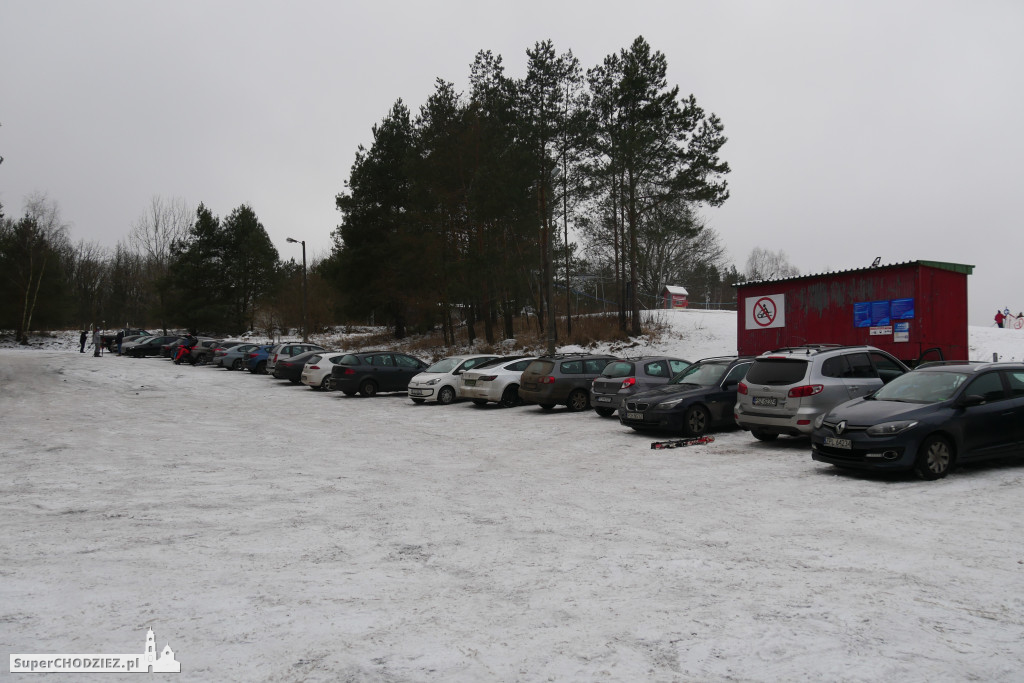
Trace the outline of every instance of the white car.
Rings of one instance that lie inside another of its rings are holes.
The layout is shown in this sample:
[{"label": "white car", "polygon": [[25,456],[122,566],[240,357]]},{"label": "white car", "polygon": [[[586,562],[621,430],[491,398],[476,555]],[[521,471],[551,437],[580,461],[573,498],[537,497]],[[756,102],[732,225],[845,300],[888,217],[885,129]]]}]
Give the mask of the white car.
[{"label": "white car", "polygon": [[339,359],[347,354],[340,352],[327,352],[329,353],[317,354],[310,357],[303,368],[300,381],[311,388],[329,391],[333,389],[332,378],[332,373],[335,363],[335,359]]},{"label": "white car", "polygon": [[455,401],[457,397],[457,388],[460,375],[468,370],[498,357],[494,355],[465,355],[448,357],[430,366],[424,371],[416,375],[409,381],[408,394],[414,403],[423,403],[427,401],[435,401],[441,404],[449,404]]},{"label": "white car", "polygon": [[521,375],[523,371],[536,357],[516,358],[497,359],[462,374],[459,379],[458,397],[471,399],[476,405],[484,405],[489,402],[495,402],[504,407],[510,407],[522,404],[518,392]]}]

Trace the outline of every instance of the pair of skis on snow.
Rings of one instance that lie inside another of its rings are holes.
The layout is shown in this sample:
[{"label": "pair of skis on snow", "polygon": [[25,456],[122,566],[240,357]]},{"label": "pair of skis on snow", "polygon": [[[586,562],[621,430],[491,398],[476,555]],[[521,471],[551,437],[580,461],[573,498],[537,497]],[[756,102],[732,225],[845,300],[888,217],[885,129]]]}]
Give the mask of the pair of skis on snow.
[{"label": "pair of skis on snow", "polygon": [[671,449],[690,446],[707,444],[716,440],[711,436],[701,436],[701,437],[655,442],[651,442],[651,449],[656,450],[667,449]]}]

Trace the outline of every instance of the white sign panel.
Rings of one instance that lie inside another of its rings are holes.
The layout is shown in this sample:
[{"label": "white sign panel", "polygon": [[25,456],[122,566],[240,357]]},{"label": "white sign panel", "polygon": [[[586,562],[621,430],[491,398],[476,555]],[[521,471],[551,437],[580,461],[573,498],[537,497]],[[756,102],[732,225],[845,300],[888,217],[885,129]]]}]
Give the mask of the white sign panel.
[{"label": "white sign panel", "polygon": [[746,312],[745,325],[745,330],[752,330],[785,327],[785,294],[779,294],[756,297],[749,297],[745,299],[745,308]]}]

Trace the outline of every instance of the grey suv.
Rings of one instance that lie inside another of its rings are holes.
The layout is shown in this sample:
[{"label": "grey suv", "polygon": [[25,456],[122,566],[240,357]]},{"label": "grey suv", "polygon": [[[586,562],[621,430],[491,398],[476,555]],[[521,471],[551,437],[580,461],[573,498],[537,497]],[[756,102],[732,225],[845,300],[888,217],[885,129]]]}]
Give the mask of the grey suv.
[{"label": "grey suv", "polygon": [[607,364],[618,359],[609,355],[581,353],[565,353],[538,357],[528,365],[521,376],[519,395],[524,402],[539,404],[543,410],[552,410],[556,404],[564,404],[572,413],[590,409],[590,390],[593,380],[599,376]]},{"label": "grey suv", "polygon": [[841,403],[871,393],[893,379],[907,372],[908,368],[896,358],[872,346],[806,345],[798,347],[789,347],[767,352],[756,358],[739,386],[734,415],[736,423],[759,440],[770,441],[782,434],[797,436],[812,434],[815,418]]}]

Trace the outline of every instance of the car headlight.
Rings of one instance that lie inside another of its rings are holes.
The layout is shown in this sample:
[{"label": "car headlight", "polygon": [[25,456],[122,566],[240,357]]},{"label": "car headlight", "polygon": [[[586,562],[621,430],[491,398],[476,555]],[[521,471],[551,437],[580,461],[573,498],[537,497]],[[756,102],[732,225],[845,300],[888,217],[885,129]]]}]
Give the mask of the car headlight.
[{"label": "car headlight", "polygon": [[865,432],[870,436],[888,436],[900,433],[917,425],[917,421],[903,420],[905,421],[897,421],[882,423],[869,427]]},{"label": "car headlight", "polygon": [[427,385],[434,385],[441,381],[441,378],[434,378],[424,383]]},{"label": "car headlight", "polygon": [[660,409],[667,409],[674,408],[682,402],[683,398],[677,398],[679,399],[670,400],[659,404],[656,406]]},{"label": "car headlight", "polygon": [[817,429],[821,428],[828,413],[820,413],[813,423],[814,428]]}]

